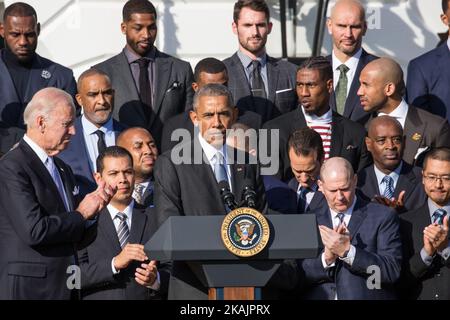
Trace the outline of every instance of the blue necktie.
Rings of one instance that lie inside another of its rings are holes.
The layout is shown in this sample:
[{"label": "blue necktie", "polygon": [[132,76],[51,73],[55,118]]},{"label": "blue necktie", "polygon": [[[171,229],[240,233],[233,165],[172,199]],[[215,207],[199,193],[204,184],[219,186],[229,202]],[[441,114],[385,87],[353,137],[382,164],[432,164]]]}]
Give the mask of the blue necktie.
[{"label": "blue necktie", "polygon": [[306,196],[309,191],[311,191],[307,188],[303,187],[301,187],[299,192],[298,195],[297,209],[298,213],[302,213],[306,212],[306,207],[307,203]]},{"label": "blue necktie", "polygon": [[432,216],[432,222],[441,225],[443,224],[443,220],[447,213],[445,210],[440,208],[435,211]]},{"label": "blue necktie", "polygon": [[382,182],[383,183],[386,185],[383,195],[385,198],[392,199],[392,198],[394,195],[394,189],[393,182],[393,178],[387,175],[383,177]]},{"label": "blue necktie", "polygon": [[228,177],[226,169],[224,164],[224,160],[223,155],[219,152],[217,152],[215,156],[214,171],[215,177],[218,183],[222,181],[227,181],[228,183]]}]

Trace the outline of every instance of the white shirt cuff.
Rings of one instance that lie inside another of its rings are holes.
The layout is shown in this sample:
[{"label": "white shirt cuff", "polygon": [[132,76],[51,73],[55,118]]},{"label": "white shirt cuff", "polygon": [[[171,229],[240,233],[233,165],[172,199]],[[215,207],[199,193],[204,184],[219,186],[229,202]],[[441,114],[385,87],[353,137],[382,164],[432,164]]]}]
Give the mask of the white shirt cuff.
[{"label": "white shirt cuff", "polygon": [[326,270],[335,266],[335,262],[330,263],[332,264],[327,265],[325,258],[325,257],[324,253],[322,253],[321,258],[322,264],[325,270]]},{"label": "white shirt cuff", "polygon": [[157,291],[160,289],[160,276],[159,272],[157,272],[157,276],[153,284],[149,286],[147,286],[147,288]]},{"label": "white shirt cuff", "polygon": [[356,255],[356,248],[352,245],[351,245],[348,253],[346,257],[344,258],[339,257],[339,259],[343,261],[349,265],[352,266],[354,260]]},{"label": "white shirt cuff", "polygon": [[121,270],[116,270],[116,268],[114,266],[115,257],[114,256],[111,262],[111,265],[112,271],[114,275],[119,273],[120,271]]},{"label": "white shirt cuff", "polygon": [[430,266],[432,263],[433,257],[428,255],[424,248],[422,248],[420,252],[420,255],[422,260],[426,266]]}]

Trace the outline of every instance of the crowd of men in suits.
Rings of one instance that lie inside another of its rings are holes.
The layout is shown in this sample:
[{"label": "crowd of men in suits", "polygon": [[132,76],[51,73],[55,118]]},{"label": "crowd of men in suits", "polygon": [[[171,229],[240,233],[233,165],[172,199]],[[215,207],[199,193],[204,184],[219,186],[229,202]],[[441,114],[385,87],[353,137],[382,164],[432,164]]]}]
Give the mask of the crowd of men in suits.
[{"label": "crowd of men in suits", "polygon": [[[234,6],[232,30],[238,38],[238,51],[223,62],[211,57],[199,61],[193,73],[190,64],[160,51],[153,45],[157,34],[157,12],[149,0],[128,0],[124,6],[121,29],[127,41],[123,51],[85,71],[75,81],[72,71],[35,53],[40,29],[36,12],[30,5],[17,1],[6,8],[0,30],[6,46],[0,52],[0,238],[0,299],[208,299],[208,289],[184,261],[152,261],[143,246],[170,216],[226,215],[231,208],[223,201],[220,188],[225,187],[241,203],[245,187],[254,189],[256,209],[264,214],[315,214],[323,247],[316,258],[284,261],[262,292],[262,298],[315,299],[450,299],[449,243],[450,177],[449,74],[450,40],[409,63],[407,84],[400,66],[392,58],[372,56],[361,47],[367,28],[364,8],[358,0],[337,0],[326,23],[334,45],[331,56],[306,58],[299,66],[268,56],[265,45],[272,28],[269,9],[264,0],[238,0]],[[450,24],[450,1],[442,0],[442,22]],[[373,265],[379,269],[379,282],[373,288],[367,284]],[[260,132],[272,137],[264,151],[255,143]],[[67,271],[73,265],[79,277],[70,283]],[[268,167],[277,167],[271,175],[263,174]]]}]

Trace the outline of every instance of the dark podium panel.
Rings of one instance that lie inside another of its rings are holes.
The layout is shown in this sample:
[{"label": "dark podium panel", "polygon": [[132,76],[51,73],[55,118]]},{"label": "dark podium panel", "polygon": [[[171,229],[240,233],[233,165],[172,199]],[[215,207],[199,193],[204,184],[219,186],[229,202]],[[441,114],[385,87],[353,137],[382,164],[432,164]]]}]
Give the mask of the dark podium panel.
[{"label": "dark podium panel", "polygon": [[237,287],[241,288],[264,287],[276,271],[284,259],[300,259],[317,257],[321,243],[316,222],[316,216],[312,214],[301,214],[297,215],[266,215],[270,228],[270,239],[265,249],[254,257],[244,258],[235,256],[225,248],[221,238],[221,227],[224,216],[220,215],[202,216],[176,216],[168,218],[165,222],[145,245],[145,250],[150,259],[161,260],[185,261],[205,287],[212,288],[226,288]]}]

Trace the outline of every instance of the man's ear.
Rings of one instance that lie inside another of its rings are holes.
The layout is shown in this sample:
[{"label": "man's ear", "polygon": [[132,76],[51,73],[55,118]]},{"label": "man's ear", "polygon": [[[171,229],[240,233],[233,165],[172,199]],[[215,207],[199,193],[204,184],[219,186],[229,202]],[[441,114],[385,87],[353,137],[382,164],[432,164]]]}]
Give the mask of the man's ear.
[{"label": "man's ear", "polygon": [[93,173],[94,180],[96,181],[97,185],[102,181],[102,178],[100,173],[98,172],[94,172],[96,173]]},{"label": "man's ear", "polygon": [[0,23],[0,35],[3,39],[4,37],[4,24],[2,23]]},{"label": "man's ear", "polygon": [[41,35],[40,34],[41,26],[40,28],[40,23],[37,23],[37,36]]},{"label": "man's ear", "polygon": [[198,126],[198,120],[197,113],[195,111],[191,110],[189,114],[189,116],[191,120],[194,125],[194,126]]},{"label": "man's ear", "polygon": [[126,35],[124,34],[126,34],[127,27],[125,22],[122,22],[121,25],[121,30],[122,34]]}]

